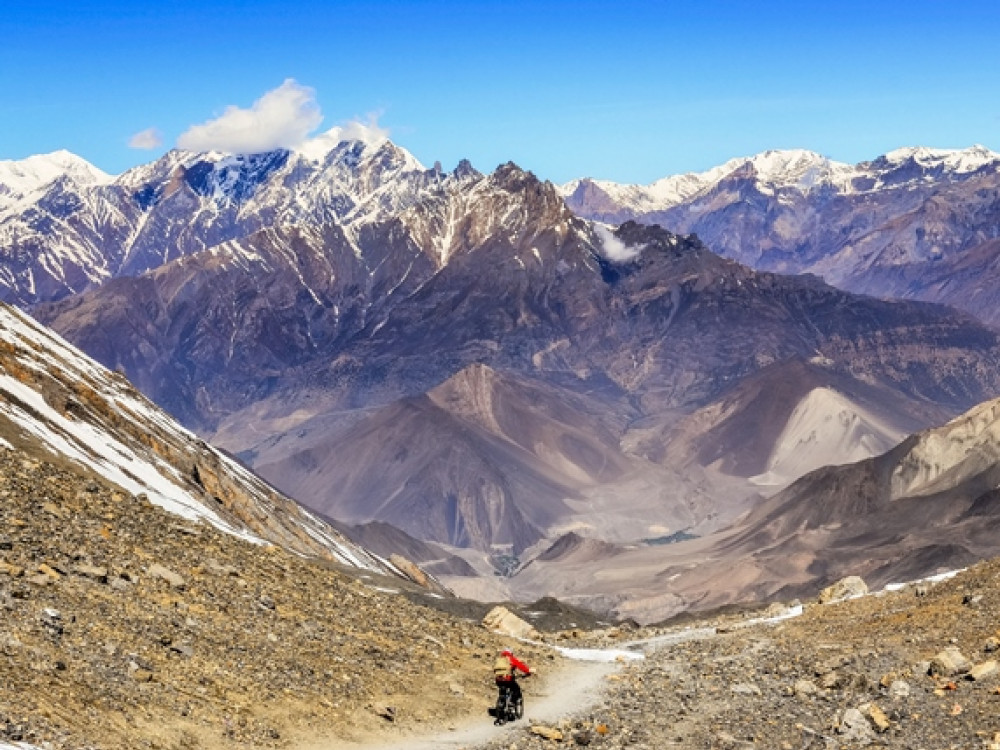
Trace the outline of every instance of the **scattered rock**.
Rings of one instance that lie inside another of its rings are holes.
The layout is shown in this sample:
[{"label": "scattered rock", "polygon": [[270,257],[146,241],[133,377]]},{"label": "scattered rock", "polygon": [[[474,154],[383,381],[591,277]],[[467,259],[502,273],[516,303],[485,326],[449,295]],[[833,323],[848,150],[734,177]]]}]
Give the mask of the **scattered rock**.
[{"label": "scattered rock", "polygon": [[71,570],[74,574],[92,579],[105,584],[108,582],[108,571],[106,567],[96,566],[81,563],[72,566]]},{"label": "scattered rock", "polygon": [[24,573],[24,569],[18,566],[0,560],[0,574],[15,578],[22,576]]},{"label": "scattered rock", "polygon": [[799,697],[807,697],[812,696],[818,693],[819,689],[815,683],[809,680],[801,679],[796,681],[793,687],[793,694]]},{"label": "scattered rock", "polygon": [[164,580],[172,587],[178,589],[184,589],[186,586],[186,580],[180,575],[166,567],[159,564],[154,564],[149,566],[147,572],[152,576]]},{"label": "scattered rock", "polygon": [[227,576],[238,577],[240,574],[238,568],[232,565],[223,565],[214,559],[210,558],[204,562],[204,570],[214,576],[227,577]]},{"label": "scattered rock", "polygon": [[530,733],[544,738],[550,740],[559,742],[563,740],[564,735],[560,730],[553,727],[549,727],[544,725],[537,724],[530,727]]},{"label": "scattered rock", "polygon": [[933,675],[946,677],[950,677],[966,673],[972,666],[971,662],[965,657],[957,647],[953,646],[949,646],[934,656],[930,663],[927,673]]},{"label": "scattered rock", "polygon": [[888,691],[889,696],[894,699],[899,700],[907,698],[910,696],[911,690],[910,686],[906,681],[900,680],[893,680],[889,686]]},{"label": "scattered rock", "polygon": [[997,673],[999,668],[997,660],[988,660],[972,667],[965,676],[967,680],[979,681],[984,679]]},{"label": "scattered rock", "polygon": [[46,563],[42,563],[38,568],[39,572],[49,577],[54,581],[58,581],[62,578],[62,574],[52,566]]},{"label": "scattered rock", "polygon": [[868,744],[875,739],[875,734],[871,727],[867,718],[858,708],[847,708],[841,717],[836,730],[844,742],[854,742],[864,746]]},{"label": "scattered rock", "polygon": [[731,686],[731,692],[742,695],[751,695],[758,696],[762,694],[760,688],[753,684],[747,683],[739,683]]},{"label": "scattered rock", "polygon": [[876,704],[869,704],[866,708],[865,712],[877,731],[881,733],[888,731],[891,725],[887,716],[883,710]]}]

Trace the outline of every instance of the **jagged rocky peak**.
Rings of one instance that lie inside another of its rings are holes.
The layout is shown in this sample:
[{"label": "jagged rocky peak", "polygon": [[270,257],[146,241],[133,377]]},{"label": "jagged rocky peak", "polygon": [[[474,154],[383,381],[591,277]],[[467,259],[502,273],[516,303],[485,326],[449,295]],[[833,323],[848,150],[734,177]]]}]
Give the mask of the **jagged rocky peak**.
[{"label": "jagged rocky peak", "polygon": [[480,247],[492,238],[507,242],[512,246],[518,247],[545,232],[554,231],[564,239],[577,220],[550,182],[538,179],[534,174],[508,161],[489,175],[476,177],[466,169],[460,170],[466,177],[455,182],[441,191],[415,203],[402,213],[400,218],[410,231],[416,244],[440,265],[445,266],[454,255]]},{"label": "jagged rocky peak", "polygon": [[677,258],[688,253],[707,250],[696,235],[684,236],[675,234],[656,224],[642,224],[629,219],[616,228],[599,223],[592,224],[590,237],[596,255],[602,266],[607,281],[609,271],[616,279],[619,273],[627,270],[627,266],[643,266],[662,257]]},{"label": "jagged rocky peak", "polygon": [[470,179],[477,179],[482,177],[482,173],[477,170],[468,159],[461,159],[456,167],[452,172],[452,176],[458,180],[462,181]]}]

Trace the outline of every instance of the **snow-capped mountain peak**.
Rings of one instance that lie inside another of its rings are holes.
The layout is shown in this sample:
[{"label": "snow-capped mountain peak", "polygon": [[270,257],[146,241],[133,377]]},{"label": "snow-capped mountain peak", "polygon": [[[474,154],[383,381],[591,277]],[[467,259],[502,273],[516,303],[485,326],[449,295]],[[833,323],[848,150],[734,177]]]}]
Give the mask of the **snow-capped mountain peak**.
[{"label": "snow-capped mountain peak", "polygon": [[799,149],[789,150],[770,150],[746,159],[746,163],[752,165],[759,181],[778,187],[796,187],[806,190],[821,184],[846,185],[855,170],[851,165],[833,160],[811,151]]},{"label": "snow-capped mountain peak", "polygon": [[60,177],[69,176],[80,186],[98,185],[110,183],[114,178],[75,154],[65,150],[59,150],[51,153],[35,155],[21,160],[0,160],[0,193],[7,192],[18,195],[26,195],[50,184]]}]

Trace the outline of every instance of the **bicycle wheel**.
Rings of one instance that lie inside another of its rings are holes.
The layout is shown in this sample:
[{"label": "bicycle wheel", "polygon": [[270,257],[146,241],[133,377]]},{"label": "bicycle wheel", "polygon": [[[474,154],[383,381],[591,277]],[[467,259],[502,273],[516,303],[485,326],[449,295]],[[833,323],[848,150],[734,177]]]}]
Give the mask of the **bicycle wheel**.
[{"label": "bicycle wheel", "polygon": [[506,692],[502,692],[498,697],[495,709],[494,708],[495,718],[495,725],[502,725],[508,721],[509,703],[509,699]]},{"label": "bicycle wheel", "polygon": [[523,717],[524,707],[523,702],[523,698],[519,696],[516,701],[514,705],[514,716],[515,720]]}]

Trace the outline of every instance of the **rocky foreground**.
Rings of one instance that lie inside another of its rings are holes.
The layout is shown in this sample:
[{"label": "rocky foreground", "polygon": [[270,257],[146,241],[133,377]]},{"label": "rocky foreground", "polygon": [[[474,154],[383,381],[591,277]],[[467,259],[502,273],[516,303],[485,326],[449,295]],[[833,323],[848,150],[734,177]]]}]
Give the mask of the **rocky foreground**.
[{"label": "rocky foreground", "polygon": [[[102,481],[0,448],[0,743],[21,741],[48,748],[187,748],[287,747],[378,733],[390,737],[445,727],[452,718],[483,715],[493,698],[491,663],[498,648],[508,645],[475,622],[459,619],[384,592],[399,581],[359,579],[333,567],[268,546],[241,541],[206,525],[183,521]],[[553,657],[522,647],[534,664]]]},{"label": "rocky foreground", "polygon": [[898,592],[829,604],[807,606],[803,616],[778,623],[749,627],[737,620],[698,632],[698,637],[661,648],[615,675],[601,707],[551,726],[526,725],[515,735],[482,750],[536,750],[557,745],[614,749],[707,748],[722,750],[756,747],[777,749],[883,747],[934,750],[945,748],[1000,750],[1000,672],[996,661],[1000,652],[1000,561],[982,563],[943,583],[911,585]]},{"label": "rocky foreground", "polygon": [[[210,527],[182,521],[101,481],[0,448],[0,743],[21,741],[57,748],[165,748],[314,747],[354,740],[370,748],[412,737],[447,736],[448,728],[484,715],[494,695],[489,671],[494,653],[505,643],[478,625],[384,592],[398,582],[351,577],[344,571],[272,547],[240,541]],[[651,654],[614,672],[603,697],[587,712],[543,725],[523,721],[481,750],[536,750],[561,746],[586,746],[611,750],[677,748],[847,748],[877,746],[930,750],[969,748],[1000,750],[1000,560],[977,565],[950,580],[832,604],[808,604],[803,616],[763,626],[731,615],[684,631],[605,631],[602,642],[580,633],[578,645],[621,645],[625,639],[643,637]],[[549,652],[518,645],[519,652],[549,680],[546,692],[558,691],[560,668]],[[528,718],[537,686],[526,685]]]}]

